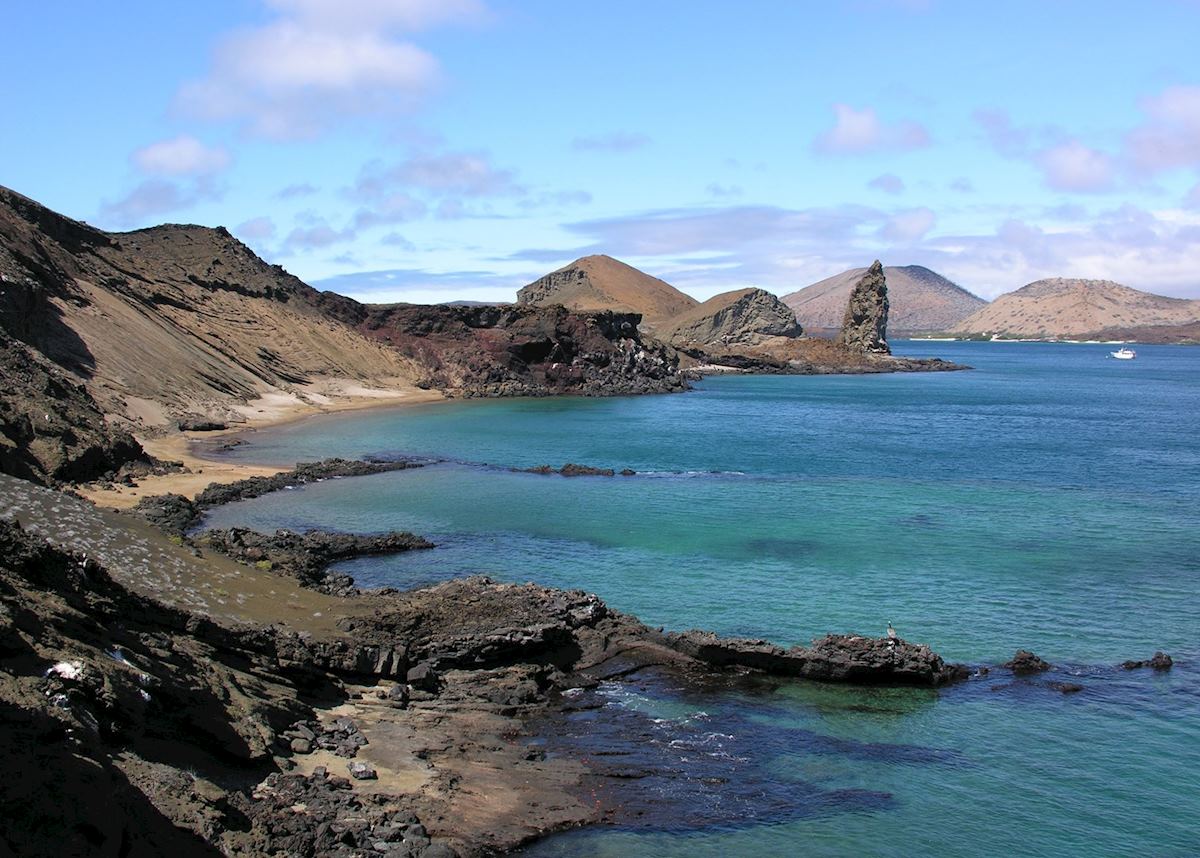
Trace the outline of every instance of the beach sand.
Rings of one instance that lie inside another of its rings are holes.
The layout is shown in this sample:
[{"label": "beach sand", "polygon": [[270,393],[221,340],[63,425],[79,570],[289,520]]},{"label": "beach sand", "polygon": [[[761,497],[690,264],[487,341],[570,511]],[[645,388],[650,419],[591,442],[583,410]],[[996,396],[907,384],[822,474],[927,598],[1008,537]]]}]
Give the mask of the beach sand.
[{"label": "beach sand", "polygon": [[174,432],[157,436],[137,436],[146,451],[160,460],[183,462],[183,472],[137,478],[135,486],[109,485],[99,482],[77,487],[77,493],[101,506],[113,509],[129,509],[146,496],[175,493],[192,497],[213,483],[229,483],[255,476],[270,476],[288,468],[224,460],[205,454],[218,444],[246,432],[301,420],[315,415],[385,407],[398,407],[444,401],[442,393],[408,386],[389,388],[370,388],[354,383],[335,384],[325,383],[318,389],[305,390],[302,396],[274,391],[237,409],[246,419],[226,430],[214,432]]}]

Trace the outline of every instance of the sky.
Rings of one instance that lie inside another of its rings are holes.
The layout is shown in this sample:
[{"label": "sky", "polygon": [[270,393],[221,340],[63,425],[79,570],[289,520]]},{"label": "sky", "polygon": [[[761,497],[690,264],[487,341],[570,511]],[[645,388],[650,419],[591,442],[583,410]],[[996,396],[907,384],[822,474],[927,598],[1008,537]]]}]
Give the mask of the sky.
[{"label": "sky", "polygon": [[702,299],[730,289],[759,286],[781,295],[877,258],[887,265],[923,264],[988,299],[1045,276],[1101,277],[1162,294],[1200,299],[1200,3],[1196,0],[951,2],[947,0],[844,0],[838,3],[683,0],[587,3],[556,0],[217,0],[188,4],[125,0],[118,4],[10,4],[5,11],[5,49],[1,54],[0,183],[73,217],[113,231],[173,222],[224,225],[262,256],[317,286],[369,301],[511,300],[520,286],[582,255],[607,252]]}]

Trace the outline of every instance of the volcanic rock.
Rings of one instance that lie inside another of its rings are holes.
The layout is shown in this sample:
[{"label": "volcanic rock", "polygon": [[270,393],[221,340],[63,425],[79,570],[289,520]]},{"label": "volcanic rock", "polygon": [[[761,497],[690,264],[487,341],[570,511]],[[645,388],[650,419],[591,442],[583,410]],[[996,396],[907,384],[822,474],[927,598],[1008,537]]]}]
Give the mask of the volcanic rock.
[{"label": "volcanic rock", "polygon": [[1016,652],[1011,660],[1001,665],[1011,670],[1015,674],[1029,674],[1047,671],[1051,668],[1050,664],[1030,651],[1021,649]]},{"label": "volcanic rock", "polygon": [[[885,266],[883,272],[887,281],[889,304],[889,330],[893,333],[928,333],[945,331],[985,306],[987,302],[934,271],[919,265]],[[817,331],[835,333],[840,329],[851,290],[866,272],[866,267],[843,272],[781,297],[782,301],[795,312],[797,318],[810,334]]]},{"label": "volcanic rock", "polygon": [[1156,651],[1153,657],[1148,660],[1130,660],[1123,662],[1121,666],[1127,670],[1149,667],[1157,671],[1169,670],[1173,665],[1173,660],[1170,655],[1166,654],[1161,651]]},{"label": "volcanic rock", "polygon": [[880,262],[876,260],[854,287],[851,293],[843,321],[839,341],[853,352],[869,354],[891,354],[886,339],[886,331],[889,307],[887,293],[886,279]]},{"label": "volcanic rock", "polygon": [[726,639],[700,630],[667,635],[668,645],[698,660],[715,665],[734,665],[758,669],[769,673],[822,681],[876,684],[937,686],[967,678],[967,670],[961,666],[947,664],[927,646],[897,639],[873,638],[850,635],[829,635],[814,641],[812,646],[786,649],[762,640]]},{"label": "volcanic rock", "polygon": [[677,346],[697,346],[706,347],[740,345],[756,345],[772,337],[798,337],[802,331],[792,310],[771,293],[757,288],[748,288],[720,294],[660,324],[655,331],[657,336]]}]

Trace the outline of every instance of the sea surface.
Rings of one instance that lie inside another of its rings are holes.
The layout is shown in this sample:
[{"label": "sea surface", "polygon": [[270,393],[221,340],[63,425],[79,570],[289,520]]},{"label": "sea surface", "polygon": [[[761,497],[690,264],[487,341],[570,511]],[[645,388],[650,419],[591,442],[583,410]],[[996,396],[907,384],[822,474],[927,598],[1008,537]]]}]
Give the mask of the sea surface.
[{"label": "sea surface", "polygon": [[[436,550],[344,564],[362,585],[420,586],[468,573],[589,591],[652,625],[800,643],[833,630],[881,635],[890,620],[905,639],[928,643],[949,660],[995,666],[1027,647],[1056,664],[1051,675],[1017,681],[1003,669],[943,691],[847,689],[794,682],[700,692],[653,681],[605,686],[593,692],[606,709],[580,708],[577,740],[625,745],[629,759],[669,766],[675,775],[638,785],[655,798],[640,819],[550,838],[528,850],[539,856],[992,856],[996,855],[1187,856],[1200,854],[1200,348],[1139,345],[1137,361],[1110,360],[1107,346],[1085,344],[897,342],[897,354],[940,356],[976,367],[970,372],[865,376],[709,378],[687,394],[630,398],[467,401],[329,416],[253,433],[227,456],[285,464],[334,456],[423,456],[437,461],[425,468],[308,486],[217,509],[208,525],[413,531],[438,543]],[[637,471],[635,476],[563,478],[509,470],[565,461]],[[1121,660],[1148,658],[1158,649],[1176,658],[1170,673],[1120,670]],[[1064,695],[1053,682],[1078,682],[1084,690]]]}]

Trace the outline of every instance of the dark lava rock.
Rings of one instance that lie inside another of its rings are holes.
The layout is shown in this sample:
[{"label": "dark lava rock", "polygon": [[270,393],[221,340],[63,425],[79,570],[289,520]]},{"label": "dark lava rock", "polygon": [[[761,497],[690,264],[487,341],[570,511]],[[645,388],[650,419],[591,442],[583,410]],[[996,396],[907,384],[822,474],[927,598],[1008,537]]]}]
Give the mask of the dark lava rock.
[{"label": "dark lava rock", "polygon": [[889,306],[885,276],[880,262],[876,260],[852,289],[839,338],[840,342],[853,352],[863,353],[890,354],[890,349],[886,340],[886,329]]},{"label": "dark lava rock", "polygon": [[89,481],[115,475],[123,466],[140,462],[148,465],[152,460],[132,436],[108,424],[102,410],[84,386],[68,373],[7,333],[4,324],[8,301],[19,286],[6,282],[0,292],[0,322],[0,472],[45,485]]},{"label": "dark lava rock", "polygon": [[186,417],[178,420],[178,427],[180,431],[192,431],[199,432],[222,431],[228,428],[227,424],[221,421],[208,418],[198,417]]},{"label": "dark lava rock", "polygon": [[605,476],[610,477],[614,475],[614,470],[610,468],[599,468],[573,463],[568,463],[563,465],[559,472],[563,477],[586,476]]},{"label": "dark lava rock", "polygon": [[[243,832],[233,835],[239,848],[236,854],[253,855],[335,856],[347,858],[375,854],[397,858],[453,858],[458,854],[442,841],[433,842],[416,815],[401,801],[388,797],[356,793],[346,778],[330,776],[320,767],[310,776],[272,773],[247,797],[236,793],[229,803],[244,820]],[[357,761],[353,766],[371,767]]]},{"label": "dark lava rock", "polygon": [[439,684],[438,674],[429,662],[423,662],[408,670],[406,678],[407,684],[415,689],[430,692],[436,692]]},{"label": "dark lava rock", "polygon": [[1173,665],[1173,659],[1167,654],[1157,650],[1150,660],[1131,660],[1123,662],[1121,666],[1127,670],[1149,667],[1157,671],[1169,670]]},{"label": "dark lava rock", "polygon": [[254,498],[292,486],[336,478],[369,475],[424,466],[421,462],[410,461],[380,462],[357,461],[332,458],[314,463],[301,463],[291,470],[270,476],[254,477],[227,484],[212,484],[195,497],[195,504],[201,508],[209,508],[239,500]]},{"label": "dark lava rock", "polygon": [[937,686],[967,678],[969,671],[961,665],[949,665],[927,646],[896,639],[874,638],[850,635],[829,635],[814,641],[811,647],[783,648],[763,640],[725,639],[709,632],[690,631],[666,635],[667,644],[684,654],[713,665],[734,665],[758,669],[771,673],[821,681],[876,685]]},{"label": "dark lava rock", "polygon": [[1052,682],[1048,685],[1064,694],[1071,694],[1080,692],[1084,690],[1084,686],[1080,684],[1071,682]]},{"label": "dark lava rock", "polygon": [[202,512],[191,500],[181,494],[165,494],[143,498],[131,511],[167,533],[176,536],[182,536],[200,520]]},{"label": "dark lava rock", "polygon": [[335,562],[365,556],[397,553],[434,547],[433,543],[408,532],[393,532],[376,535],[359,535],[320,530],[311,530],[302,534],[280,529],[271,536],[243,528],[206,531],[194,538],[195,545],[216,551],[248,565],[259,564],[297,579],[306,586],[334,595],[351,595],[357,592],[349,575],[327,572],[327,567]]},{"label": "dark lava rock", "polygon": [[1017,651],[1012,659],[1001,666],[1011,670],[1015,674],[1029,674],[1047,671],[1051,668],[1050,664],[1033,653],[1023,649]]},{"label": "dark lava rock", "polygon": [[[609,477],[614,476],[615,472],[612,468],[600,468],[574,463],[566,463],[559,470],[547,465],[541,465],[526,469],[517,469],[523,472],[544,475],[551,475],[556,474],[566,477],[591,476],[604,476]],[[622,475],[633,475],[634,471],[622,471]]]}]

